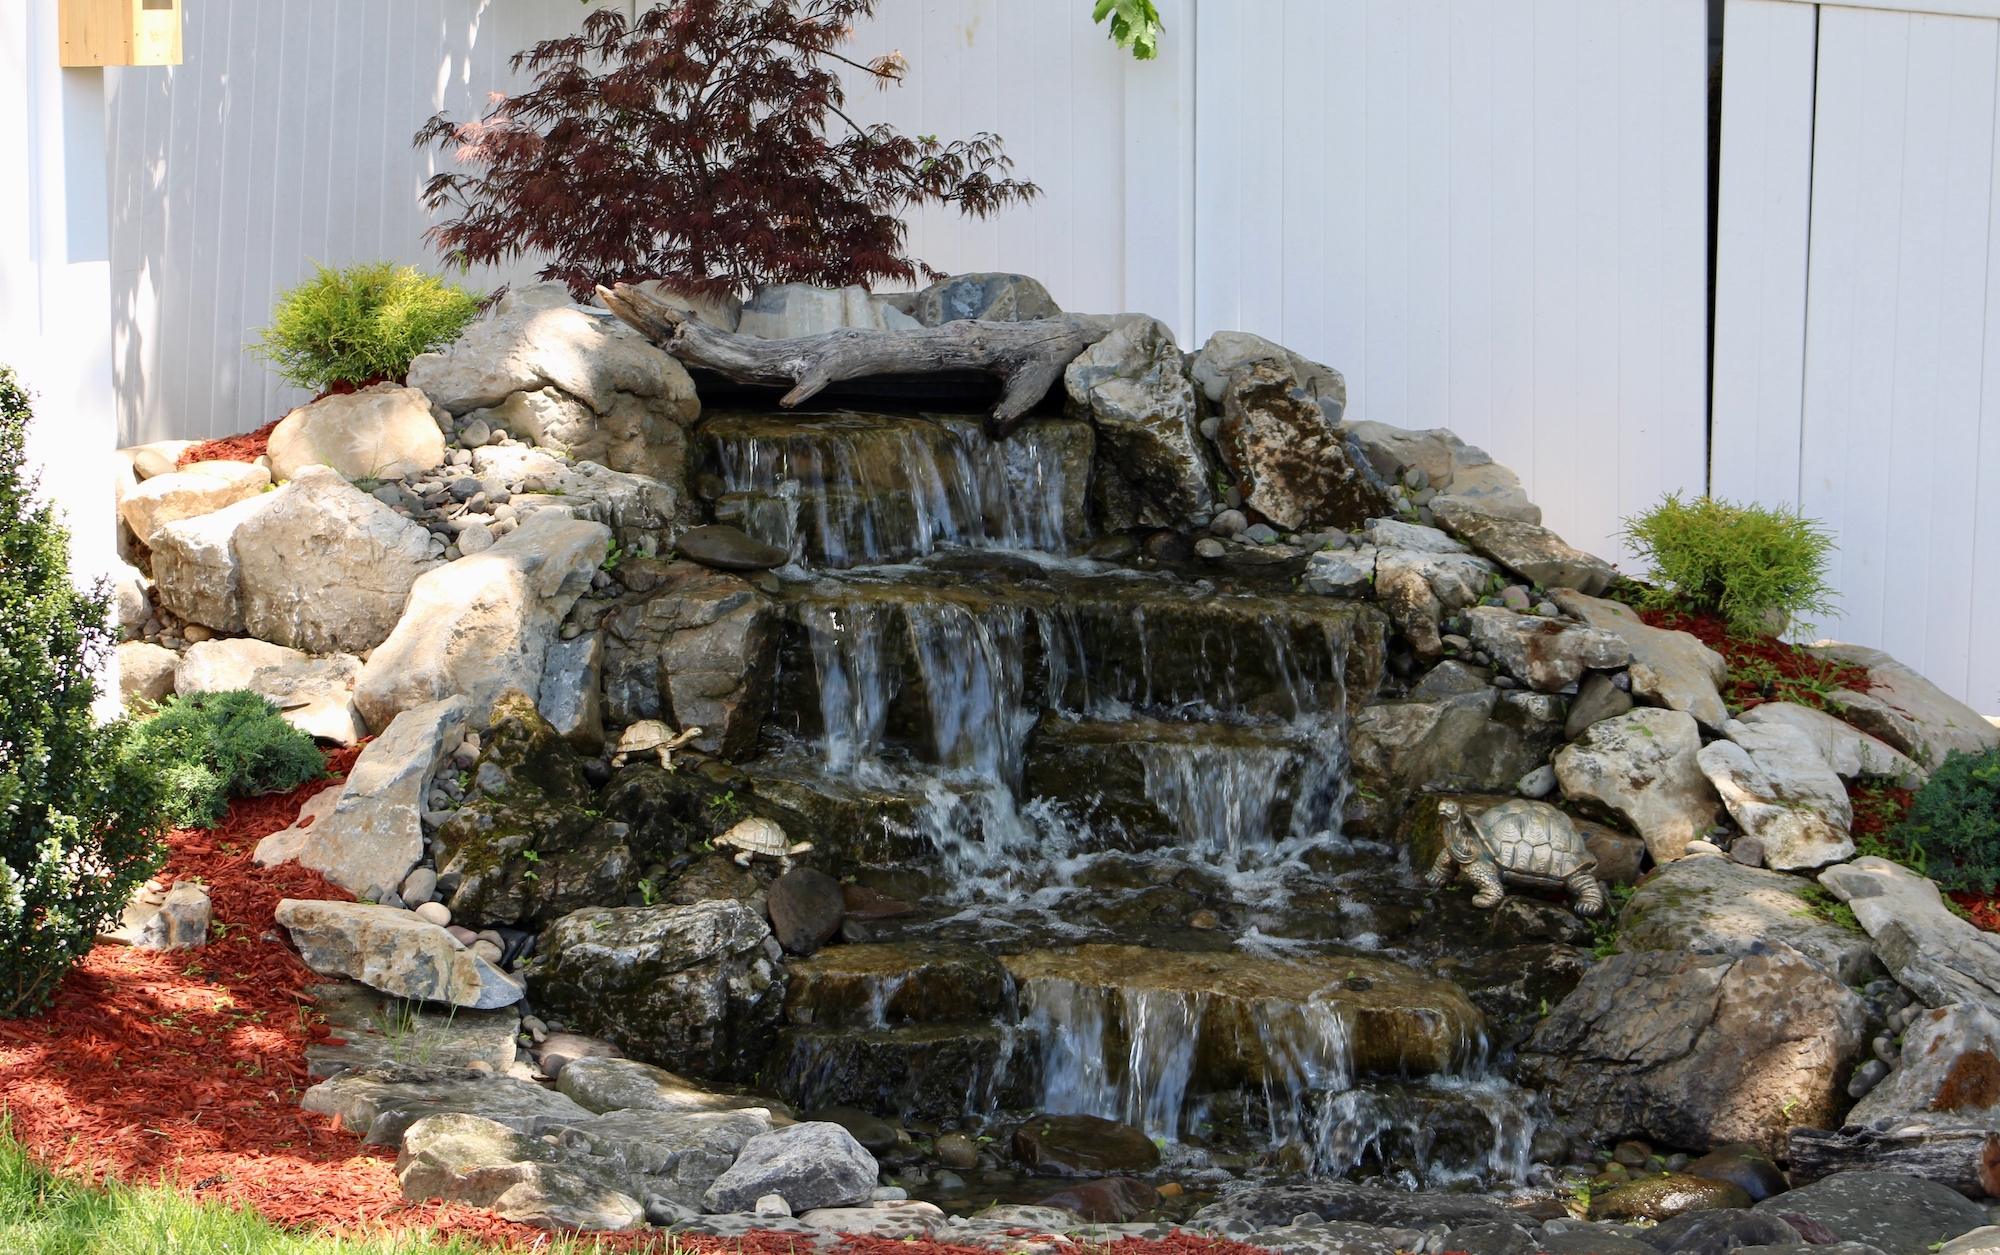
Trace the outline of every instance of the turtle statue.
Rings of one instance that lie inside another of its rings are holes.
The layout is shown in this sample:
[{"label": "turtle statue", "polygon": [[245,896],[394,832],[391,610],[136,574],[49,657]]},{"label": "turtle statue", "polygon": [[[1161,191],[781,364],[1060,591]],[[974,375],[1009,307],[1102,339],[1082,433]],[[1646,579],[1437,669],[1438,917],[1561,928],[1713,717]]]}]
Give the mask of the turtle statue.
[{"label": "turtle statue", "polygon": [[1552,804],[1516,798],[1490,808],[1475,819],[1467,818],[1458,802],[1447,800],[1439,804],[1442,846],[1425,879],[1432,886],[1444,886],[1458,868],[1477,890],[1472,905],[1487,910],[1498,906],[1505,894],[1503,882],[1546,888],[1568,887],[1578,916],[1593,917],[1604,913],[1603,888],[1594,875],[1596,862],[1569,817]]},{"label": "turtle statue", "polygon": [[677,734],[661,720],[642,720],[628,727],[622,735],[610,764],[613,769],[623,768],[631,756],[657,750],[661,766],[672,771],[671,752],[700,736],[704,730],[699,727],[691,727]]},{"label": "turtle statue", "polygon": [[755,857],[769,857],[779,861],[781,871],[790,871],[793,857],[812,850],[811,842],[790,843],[783,827],[768,818],[754,817],[742,821],[712,841],[715,846],[737,849],[733,861],[747,868]]}]

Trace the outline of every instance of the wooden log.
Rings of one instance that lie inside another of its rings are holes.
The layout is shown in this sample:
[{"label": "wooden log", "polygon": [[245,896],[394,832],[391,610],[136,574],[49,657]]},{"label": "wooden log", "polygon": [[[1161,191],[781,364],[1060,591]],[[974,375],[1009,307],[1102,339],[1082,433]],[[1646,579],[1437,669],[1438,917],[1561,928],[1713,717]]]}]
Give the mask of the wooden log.
[{"label": "wooden log", "polygon": [[793,385],[779,403],[789,409],[803,403],[833,382],[866,376],[971,371],[999,378],[1004,392],[985,422],[986,435],[995,440],[1005,439],[1058,380],[1069,363],[1109,332],[1109,321],[1070,315],[1024,322],[953,321],[936,328],[892,331],[847,327],[811,336],[772,341],[729,333],[695,319],[626,284],[597,290],[606,307],[683,363],[712,370],[742,384]]},{"label": "wooden log", "polygon": [[1918,1124],[1884,1130],[1851,1124],[1837,1132],[1794,1127],[1790,1132],[1791,1182],[1796,1187],[1842,1171],[1859,1170],[1899,1173],[1933,1180],[1974,1198],[2000,1195],[2000,1133],[1975,1127],[1935,1128]]}]

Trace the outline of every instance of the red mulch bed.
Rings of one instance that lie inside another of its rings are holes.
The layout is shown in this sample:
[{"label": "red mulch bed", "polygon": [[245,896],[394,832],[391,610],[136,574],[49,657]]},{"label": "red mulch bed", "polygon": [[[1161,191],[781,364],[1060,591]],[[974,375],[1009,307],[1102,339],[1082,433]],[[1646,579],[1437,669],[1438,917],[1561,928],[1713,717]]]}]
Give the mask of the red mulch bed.
[{"label": "red mulch bed", "polygon": [[177,467],[184,467],[197,462],[227,460],[253,463],[267,452],[268,440],[278,423],[274,421],[251,432],[234,435],[191,446],[177,460]]},{"label": "red mulch bed", "polygon": [[[14,1137],[49,1167],[83,1178],[170,1184],[201,1198],[246,1206],[283,1225],[356,1233],[378,1230],[433,1230],[516,1250],[547,1245],[548,1233],[460,1204],[405,1204],[393,1176],[393,1152],[362,1144],[335,1119],[300,1111],[297,1098],[309,1084],[304,1047],[329,1031],[313,1020],[306,988],[323,980],[301,963],[272,919],[276,903],[285,897],[349,901],[353,896],[294,863],[263,870],[250,861],[257,840],[294,822],[302,803],[327,784],[324,780],[281,795],[236,800],[218,829],[171,832],[163,884],[191,878],[208,885],[222,934],[201,950],[161,953],[101,944],[64,980],[50,1009],[34,1019],[0,1022],[0,1102]],[[796,1255],[797,1235],[759,1232],[738,1240],[679,1235],[678,1246],[702,1255]],[[1120,1255],[1261,1255],[1238,1243],[1182,1235],[1162,1241],[1123,1240],[1106,1248]],[[941,1243],[849,1238],[843,1244],[852,1255],[992,1255],[986,1251]],[[606,1253],[666,1249],[665,1234],[600,1235]],[[342,777],[360,753],[357,748],[328,754],[329,772]]]}]

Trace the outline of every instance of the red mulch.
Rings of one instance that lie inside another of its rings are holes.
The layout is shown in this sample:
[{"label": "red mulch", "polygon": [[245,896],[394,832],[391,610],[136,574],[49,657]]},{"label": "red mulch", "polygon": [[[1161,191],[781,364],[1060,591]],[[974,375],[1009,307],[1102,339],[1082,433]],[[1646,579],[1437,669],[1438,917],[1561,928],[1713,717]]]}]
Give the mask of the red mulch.
[{"label": "red mulch", "polygon": [[266,454],[269,437],[277,425],[275,421],[253,431],[209,441],[192,446],[178,458],[177,467],[183,467],[200,461],[229,460],[252,463]]},{"label": "red mulch", "polygon": [[1689,615],[1673,610],[1641,609],[1641,618],[1651,626],[1688,632],[1724,657],[1730,675],[1722,695],[1731,708],[1747,710],[1767,701],[1782,700],[1824,709],[1822,693],[1844,688],[1862,694],[1872,687],[1865,667],[1821,657],[1805,649],[1771,637],[1732,635],[1725,621],[1713,614]]},{"label": "red mulch", "polygon": [[[313,1021],[306,987],[322,981],[298,959],[272,917],[282,897],[351,901],[353,896],[294,863],[263,870],[250,861],[257,840],[293,823],[303,802],[329,782],[319,780],[287,794],[235,800],[219,828],[171,832],[163,884],[193,878],[207,885],[223,934],[201,950],[161,953],[101,944],[64,980],[50,1009],[34,1019],[0,1022],[0,1105],[17,1140],[53,1169],[88,1179],[170,1184],[203,1198],[249,1207],[279,1224],[343,1232],[433,1230],[515,1250],[546,1246],[549,1234],[461,1204],[406,1204],[399,1194],[388,1149],[364,1146],[334,1119],[300,1111],[297,1098],[310,1083],[303,1049],[329,1029]],[[797,1234],[755,1233],[738,1240],[681,1235],[673,1241],[699,1255],[796,1255]],[[1182,1235],[1160,1241],[1125,1240],[1106,1247],[1116,1255],[1261,1255],[1239,1243]],[[992,1255],[974,1247],[847,1237],[850,1255]],[[665,1249],[670,1239],[657,1233],[600,1236],[606,1253]],[[351,769],[359,749],[330,752],[327,766],[336,778]]]}]

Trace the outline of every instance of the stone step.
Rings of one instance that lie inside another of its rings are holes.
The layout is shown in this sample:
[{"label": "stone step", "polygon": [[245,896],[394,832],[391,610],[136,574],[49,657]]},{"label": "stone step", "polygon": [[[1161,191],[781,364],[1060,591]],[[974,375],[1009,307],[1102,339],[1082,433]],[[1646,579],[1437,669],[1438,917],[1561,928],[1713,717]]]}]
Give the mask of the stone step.
[{"label": "stone step", "polygon": [[791,962],[786,1001],[786,1018],[796,1026],[879,1029],[901,1024],[994,1018],[1012,1012],[1013,982],[999,960],[973,946],[943,942],[839,945]]},{"label": "stone step", "polygon": [[867,1029],[795,1025],[782,1030],[766,1076],[774,1076],[779,1095],[802,1109],[841,1105],[910,1118],[934,1120],[992,1112],[995,1108],[1021,1106],[1023,1095],[1009,1089],[1023,1074],[1013,1058],[1023,1042],[1012,1029],[989,1019],[902,1024],[893,1028]]}]

